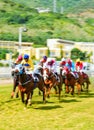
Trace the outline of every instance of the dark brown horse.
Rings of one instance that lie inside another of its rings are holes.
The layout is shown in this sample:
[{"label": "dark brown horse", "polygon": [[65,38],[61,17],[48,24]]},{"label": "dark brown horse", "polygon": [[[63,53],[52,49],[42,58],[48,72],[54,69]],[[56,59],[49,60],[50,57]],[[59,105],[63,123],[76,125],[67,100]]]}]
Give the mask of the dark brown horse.
[{"label": "dark brown horse", "polygon": [[[47,96],[50,97],[50,93],[52,88],[54,88],[56,93],[60,94],[59,95],[59,100],[60,98],[60,96],[62,88],[62,76],[58,74],[57,77],[58,75],[59,81],[57,79],[54,73],[47,68],[46,68],[44,69],[43,70],[43,74],[44,82],[46,86],[47,90]],[[57,93],[57,88],[58,88],[58,92]]]},{"label": "dark brown horse", "polygon": [[16,64],[15,66],[13,63],[11,74],[13,78],[13,89],[11,94],[11,98],[15,97],[14,96],[15,94],[17,99],[19,96],[19,91],[18,87],[19,81],[18,82],[19,77],[15,71]]},{"label": "dark brown horse", "polygon": [[82,71],[81,75],[83,79],[83,82],[81,88],[82,86],[81,90],[84,91],[88,92],[90,83],[90,80],[88,74],[87,74],[83,72]]},{"label": "dark brown horse", "polygon": [[79,73],[79,78],[74,78],[76,77],[72,74],[74,73],[71,73],[71,70],[70,72],[66,66],[63,71],[62,69],[63,76],[65,77],[64,80],[65,85],[66,89],[65,87],[66,91],[66,93],[70,93],[69,92],[73,95],[74,93],[75,87],[76,85],[78,93],[79,95],[81,91],[81,87],[82,81],[81,76]]},{"label": "dark brown horse", "polygon": [[[34,80],[32,76],[33,75],[27,74],[26,74],[24,66],[20,66],[19,68],[15,70],[15,71],[19,77],[18,81],[19,79],[19,85],[18,85],[21,95],[21,99],[24,104],[25,102],[26,107],[27,106],[29,99],[32,98],[33,92],[34,89],[38,87],[40,91],[41,90],[43,93],[43,102],[46,102],[46,89],[44,85],[44,81],[42,76],[40,74],[36,74],[37,78],[38,76],[39,81],[38,82],[34,82]],[[26,93],[26,101],[24,97],[25,96]]]}]

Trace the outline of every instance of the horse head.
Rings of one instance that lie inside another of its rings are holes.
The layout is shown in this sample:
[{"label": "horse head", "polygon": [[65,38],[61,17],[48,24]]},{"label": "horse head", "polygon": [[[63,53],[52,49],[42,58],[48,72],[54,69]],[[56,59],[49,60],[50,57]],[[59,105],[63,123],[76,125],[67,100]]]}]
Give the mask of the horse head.
[{"label": "horse head", "polygon": [[16,75],[21,75],[25,73],[25,67],[21,64],[17,65],[16,65],[14,69],[12,69],[12,73],[14,73]]}]

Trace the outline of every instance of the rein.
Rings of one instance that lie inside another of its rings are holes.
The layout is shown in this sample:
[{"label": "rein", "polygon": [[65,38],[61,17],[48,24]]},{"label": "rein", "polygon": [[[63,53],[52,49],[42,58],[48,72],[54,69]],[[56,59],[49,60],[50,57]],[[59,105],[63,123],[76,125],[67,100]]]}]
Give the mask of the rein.
[{"label": "rein", "polygon": [[[23,86],[27,84],[33,80],[31,79],[28,80],[27,78],[27,81],[22,83],[19,81],[19,85]],[[19,74],[19,76],[20,76],[20,75]],[[30,76],[30,75],[29,74],[29,76]]]},{"label": "rein", "polygon": [[32,79],[23,83],[19,82],[19,85],[23,86],[32,81]]}]

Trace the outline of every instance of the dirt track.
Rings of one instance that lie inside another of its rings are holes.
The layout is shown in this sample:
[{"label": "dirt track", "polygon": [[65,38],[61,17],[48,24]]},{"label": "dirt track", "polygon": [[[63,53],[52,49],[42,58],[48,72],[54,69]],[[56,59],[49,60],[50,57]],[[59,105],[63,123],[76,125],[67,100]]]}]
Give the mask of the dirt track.
[{"label": "dirt track", "polygon": [[4,85],[8,84],[12,84],[13,83],[13,79],[0,79],[0,85],[3,85],[6,84]]}]

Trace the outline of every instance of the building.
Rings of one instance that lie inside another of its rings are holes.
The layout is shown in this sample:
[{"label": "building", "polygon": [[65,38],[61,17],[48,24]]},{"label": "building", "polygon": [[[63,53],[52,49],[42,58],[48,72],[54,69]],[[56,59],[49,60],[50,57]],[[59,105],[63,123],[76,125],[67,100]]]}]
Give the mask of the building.
[{"label": "building", "polygon": [[87,52],[87,54],[90,54],[91,52],[92,56],[90,58],[91,62],[93,62],[94,64],[94,43],[92,42],[75,42],[75,46],[73,47],[77,48],[83,52]]},{"label": "building", "polygon": [[92,52],[94,52],[94,43],[88,42],[75,42],[75,43],[74,47],[77,48],[82,51],[85,52],[85,51],[89,53]]},{"label": "building", "polygon": [[44,55],[48,56],[48,47],[39,47],[41,48],[36,48],[35,51],[35,56],[37,60],[41,59],[41,57],[46,56]]},{"label": "building", "polygon": [[53,58],[60,58],[64,57],[66,58],[70,57],[71,51],[73,48],[77,48],[82,51],[85,52],[89,53],[87,54],[92,53],[91,59],[91,63],[92,61],[94,64],[94,43],[88,42],[77,42],[65,40],[59,39],[47,39],[47,47],[34,48],[33,45],[33,43],[23,42],[21,43],[21,47],[20,49],[19,42],[9,41],[0,41],[0,48],[6,48],[10,50],[10,49],[14,51],[17,51],[23,55],[26,53],[30,55],[31,59],[32,57],[38,60],[43,56],[46,55]]},{"label": "building", "polygon": [[70,57],[70,53],[72,48],[74,48],[74,44],[76,44],[74,42],[60,39],[48,39],[47,42],[47,46],[49,49],[49,53],[50,57],[55,57],[59,58],[63,57],[67,58]]},{"label": "building", "polygon": [[41,7],[37,7],[36,9],[38,12],[39,13],[47,13],[51,11],[49,8],[45,8],[47,9]]}]

